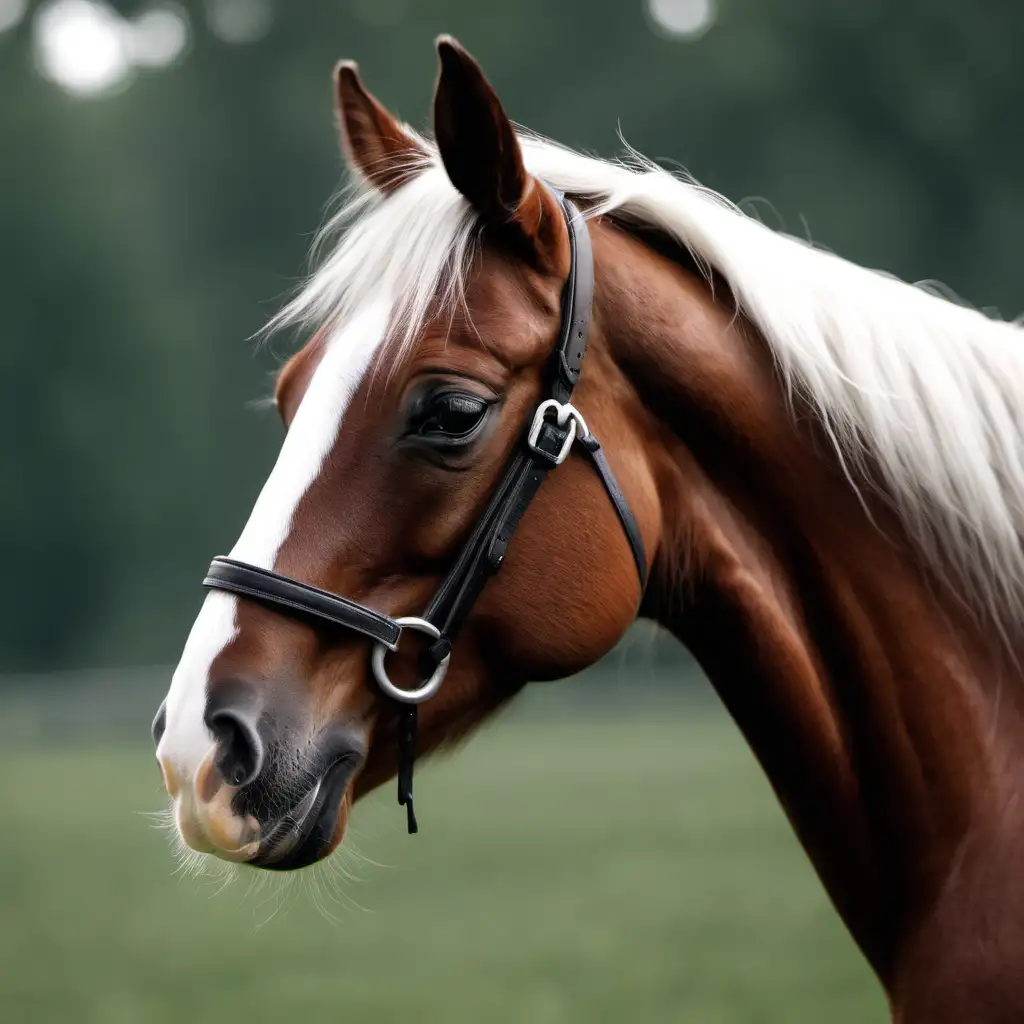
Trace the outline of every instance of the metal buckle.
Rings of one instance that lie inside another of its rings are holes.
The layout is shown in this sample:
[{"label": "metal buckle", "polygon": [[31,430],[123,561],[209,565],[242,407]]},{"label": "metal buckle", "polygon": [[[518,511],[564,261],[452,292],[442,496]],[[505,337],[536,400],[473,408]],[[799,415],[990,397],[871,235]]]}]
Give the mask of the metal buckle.
[{"label": "metal buckle", "polygon": [[[547,399],[538,405],[527,439],[527,445],[532,451],[556,465],[560,465],[568,455],[574,441],[578,439],[582,440],[589,437],[589,430],[583,417],[571,403],[562,403],[555,399]],[[537,447],[537,441],[548,414],[551,409],[555,411],[557,425],[563,428],[570,424],[565,441],[555,457]]]},{"label": "metal buckle", "polygon": [[[385,658],[391,648],[379,641],[375,641],[371,657],[371,663],[374,675],[379,686],[388,695],[397,701],[407,704],[419,704],[434,695],[445,677],[450,659],[450,653],[444,657],[428,680],[418,688],[413,690],[404,690],[396,686],[389,678],[385,666]],[[434,624],[420,617],[399,617],[395,620],[403,629],[407,628],[426,634],[434,641],[440,638],[440,631]]]}]

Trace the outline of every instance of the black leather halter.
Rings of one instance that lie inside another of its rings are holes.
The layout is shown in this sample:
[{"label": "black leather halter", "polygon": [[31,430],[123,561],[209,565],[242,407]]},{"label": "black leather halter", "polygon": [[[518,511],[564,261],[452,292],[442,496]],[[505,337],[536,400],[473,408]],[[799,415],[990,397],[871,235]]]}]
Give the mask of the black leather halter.
[{"label": "black leather halter", "polygon": [[[398,801],[406,807],[409,833],[418,831],[412,803],[412,771],[415,754],[416,706],[437,692],[447,669],[452,643],[487,581],[497,572],[520,520],[549,472],[564,461],[575,443],[593,465],[613,505],[631,547],[643,594],[647,577],[646,554],[638,525],[598,442],[569,400],[579,379],[588,341],[594,286],[593,257],[588,229],[576,206],[559,195],[569,234],[571,257],[569,274],[563,291],[559,337],[551,361],[544,400],[539,403],[490,500],[421,617],[393,618],[346,598],[247,563],[224,557],[214,558],[202,585],[227,591],[273,606],[286,614],[342,626],[374,640],[372,665],[379,687],[400,705],[399,732]],[[404,628],[426,633],[433,641],[421,661],[427,681],[415,691],[400,690],[389,680],[384,665],[385,654],[396,649]]]}]

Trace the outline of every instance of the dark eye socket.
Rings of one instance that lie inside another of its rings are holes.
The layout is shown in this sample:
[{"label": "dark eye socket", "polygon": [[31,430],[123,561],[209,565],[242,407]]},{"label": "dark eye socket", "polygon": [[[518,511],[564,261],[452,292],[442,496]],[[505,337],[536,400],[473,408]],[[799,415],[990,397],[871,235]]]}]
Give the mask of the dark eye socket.
[{"label": "dark eye socket", "polygon": [[410,414],[407,431],[408,435],[434,440],[443,443],[463,443],[474,437],[486,416],[491,403],[477,395],[453,389],[445,389],[422,394],[415,403]]}]

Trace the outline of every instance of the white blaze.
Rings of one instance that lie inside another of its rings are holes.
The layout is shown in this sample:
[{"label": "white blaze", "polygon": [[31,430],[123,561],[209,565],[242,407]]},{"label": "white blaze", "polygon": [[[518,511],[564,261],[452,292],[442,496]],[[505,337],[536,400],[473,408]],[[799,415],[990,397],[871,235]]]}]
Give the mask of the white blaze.
[{"label": "white blaze", "polygon": [[[336,443],[341,421],[386,333],[392,304],[380,299],[357,312],[327,343],[324,353],[291,424],[274,467],[230,556],[272,570],[277,554],[288,535],[297,506],[319,474],[323,462]],[[191,800],[190,782],[214,742],[204,723],[207,681],[211,663],[237,633],[235,614],[238,598],[221,590],[209,592],[190,633],[172,680],[166,707],[166,728],[157,752],[162,761],[173,766],[182,784],[182,800]]]}]

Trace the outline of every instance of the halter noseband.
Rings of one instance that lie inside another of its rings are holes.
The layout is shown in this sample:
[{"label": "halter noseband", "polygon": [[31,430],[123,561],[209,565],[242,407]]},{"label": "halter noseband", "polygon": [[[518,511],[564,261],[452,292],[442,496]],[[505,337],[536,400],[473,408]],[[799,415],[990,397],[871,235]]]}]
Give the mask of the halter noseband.
[{"label": "halter noseband", "polygon": [[[398,802],[407,808],[408,832],[418,831],[412,800],[412,778],[415,749],[416,706],[438,692],[448,666],[453,641],[487,581],[498,571],[509,543],[523,515],[548,473],[566,459],[575,442],[589,459],[606,489],[631,547],[643,593],[647,577],[646,554],[638,525],[598,442],[570,401],[588,344],[594,286],[593,257],[589,233],[578,209],[559,193],[570,242],[570,267],[562,298],[559,337],[552,359],[547,388],[548,396],[539,403],[488,504],[421,617],[391,617],[352,600],[236,559],[215,557],[202,584],[274,606],[285,614],[341,626],[367,636],[374,644],[370,662],[379,688],[400,706],[398,733]],[[388,677],[385,664],[386,653],[397,649],[403,629],[425,633],[432,642],[420,661],[426,682],[414,690],[399,689]]]}]

